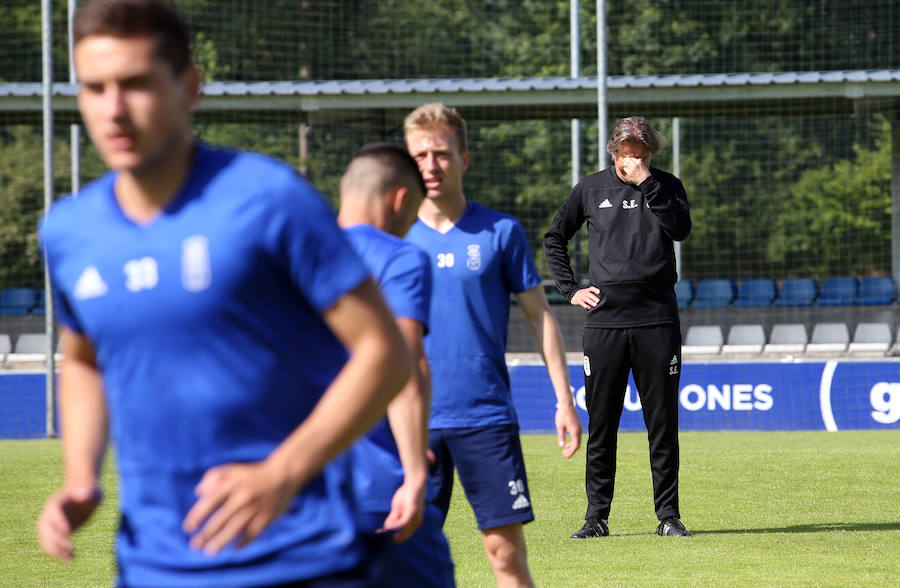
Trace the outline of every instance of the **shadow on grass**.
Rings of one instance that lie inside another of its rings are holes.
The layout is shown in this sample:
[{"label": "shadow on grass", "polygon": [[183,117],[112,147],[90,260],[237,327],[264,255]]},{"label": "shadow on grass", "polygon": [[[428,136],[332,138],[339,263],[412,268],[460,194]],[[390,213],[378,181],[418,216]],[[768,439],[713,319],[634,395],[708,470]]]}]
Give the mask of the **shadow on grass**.
[{"label": "shadow on grass", "polygon": [[798,525],[770,528],[752,529],[733,529],[713,530],[691,529],[696,534],[729,534],[762,533],[815,533],[835,531],[853,532],[858,531],[900,531],[900,521],[891,523],[829,523]]},{"label": "shadow on grass", "polygon": [[[788,534],[799,533],[816,533],[838,531],[847,532],[870,531],[900,531],[900,522],[892,523],[827,523],[787,526],[783,527],[747,529],[699,529],[688,527],[693,535],[735,534],[743,534],[784,533]],[[656,535],[656,532],[634,533],[617,533],[613,531],[610,537],[631,537],[651,535]],[[575,540],[579,542],[584,540]]]}]

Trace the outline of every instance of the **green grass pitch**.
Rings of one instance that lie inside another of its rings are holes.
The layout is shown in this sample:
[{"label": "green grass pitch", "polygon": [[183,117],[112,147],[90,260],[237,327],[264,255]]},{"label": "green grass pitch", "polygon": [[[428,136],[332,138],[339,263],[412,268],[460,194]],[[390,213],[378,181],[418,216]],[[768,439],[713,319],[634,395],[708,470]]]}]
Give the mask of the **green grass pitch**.
[{"label": "green grass pitch", "polygon": [[[583,488],[583,451],[567,462],[560,457],[553,437],[540,435],[522,436],[536,521],[526,526],[530,566],[537,586],[646,586],[650,585],[727,586],[767,585],[788,586],[896,586],[900,580],[900,434],[896,431],[739,433],[682,433],[681,507],[684,523],[696,534],[690,538],[657,538],[645,434],[620,434],[617,485],[608,538],[574,541],[567,536],[581,526],[585,503]],[[105,469],[107,499],[90,524],[76,535],[76,562],[65,566],[42,556],[35,539],[34,523],[45,497],[58,486],[61,476],[58,441],[0,441],[0,587],[110,586],[113,578],[114,486],[111,467]],[[458,584],[462,587],[494,585],[472,514],[458,484],[445,530],[453,550]]]}]

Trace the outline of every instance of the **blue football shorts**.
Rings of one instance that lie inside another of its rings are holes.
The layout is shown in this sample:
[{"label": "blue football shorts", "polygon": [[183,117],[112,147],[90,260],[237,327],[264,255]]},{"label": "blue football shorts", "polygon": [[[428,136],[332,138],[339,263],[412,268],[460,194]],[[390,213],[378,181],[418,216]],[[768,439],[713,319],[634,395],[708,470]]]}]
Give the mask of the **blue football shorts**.
[{"label": "blue football shorts", "polygon": [[525,467],[517,426],[512,424],[472,428],[432,429],[429,433],[429,445],[434,453],[436,460],[429,473],[430,495],[434,497],[434,502],[441,511],[445,520],[449,507],[453,488],[455,467],[467,498],[474,512],[479,529],[484,530],[516,523],[527,523],[534,519],[527,482]]},{"label": "blue football shorts", "polygon": [[[372,586],[379,588],[455,588],[454,569],[449,544],[442,530],[443,515],[434,504],[428,503],[425,507],[424,521],[421,527],[406,541],[398,544],[393,542],[392,533],[369,533],[363,535],[372,563]],[[378,517],[382,523],[388,513],[379,513]]]}]

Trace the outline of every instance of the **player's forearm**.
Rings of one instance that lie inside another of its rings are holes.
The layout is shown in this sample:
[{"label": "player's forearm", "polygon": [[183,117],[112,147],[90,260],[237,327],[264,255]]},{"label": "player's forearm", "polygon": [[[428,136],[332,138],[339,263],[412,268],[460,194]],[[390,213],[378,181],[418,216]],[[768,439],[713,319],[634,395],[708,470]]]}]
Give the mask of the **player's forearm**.
[{"label": "player's forearm", "polygon": [[428,415],[430,408],[430,375],[426,360],[422,356],[413,376],[407,384],[388,406],[387,413],[390,426],[396,442],[401,463],[403,467],[405,483],[424,487],[427,476],[427,463],[426,459]]},{"label": "player's forearm", "polygon": [[542,286],[538,285],[517,295],[517,299],[524,315],[539,352],[547,368],[560,407],[573,403],[570,388],[570,381],[565,356],[565,349],[558,325],[550,309],[543,291]]},{"label": "player's forearm", "polygon": [[557,407],[563,407],[575,404],[571,393],[570,380],[565,354],[565,350],[560,330],[556,321],[548,308],[542,318],[540,327],[542,334],[541,341],[543,358],[557,398]]},{"label": "player's forearm", "polygon": [[100,375],[95,366],[72,358],[67,358],[62,367],[60,376],[59,415],[62,434],[62,449],[65,473],[65,486],[72,488],[96,488],[108,440],[108,413]]},{"label": "player's forearm", "polygon": [[427,466],[425,454],[427,450],[428,421],[431,401],[431,380],[430,371],[423,344],[424,326],[417,320],[405,317],[397,317],[396,323],[406,346],[414,360],[413,373],[406,385],[388,407],[387,412],[389,423],[397,445],[399,455],[404,471],[405,482],[415,487],[424,486],[427,475]]}]

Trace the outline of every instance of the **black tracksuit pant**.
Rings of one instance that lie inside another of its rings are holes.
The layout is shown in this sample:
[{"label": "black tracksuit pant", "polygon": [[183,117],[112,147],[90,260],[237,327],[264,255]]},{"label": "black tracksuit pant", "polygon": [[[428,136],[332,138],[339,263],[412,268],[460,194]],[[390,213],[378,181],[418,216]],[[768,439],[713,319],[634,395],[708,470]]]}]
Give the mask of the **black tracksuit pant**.
[{"label": "black tracksuit pant", "polygon": [[586,403],[589,414],[589,435],[586,452],[586,490],[588,502],[586,518],[608,519],[613,496],[616,467],[617,434],[623,407],[629,369],[633,372],[648,433],[656,516],[661,520],[672,516],[679,517],[678,488],[679,453],[678,430],[678,398],[681,367],[681,337],[679,324],[666,324],[654,326],[627,328],[586,328],[584,332],[585,376]]}]

